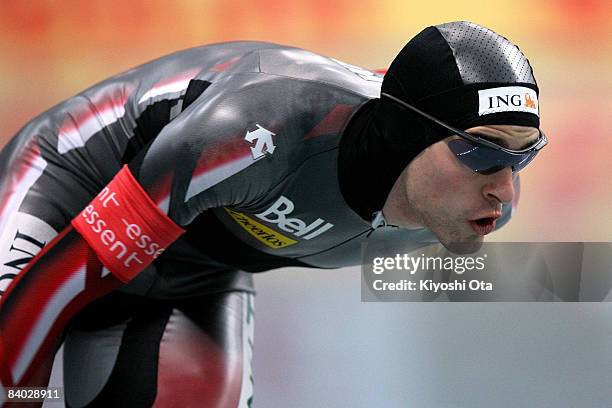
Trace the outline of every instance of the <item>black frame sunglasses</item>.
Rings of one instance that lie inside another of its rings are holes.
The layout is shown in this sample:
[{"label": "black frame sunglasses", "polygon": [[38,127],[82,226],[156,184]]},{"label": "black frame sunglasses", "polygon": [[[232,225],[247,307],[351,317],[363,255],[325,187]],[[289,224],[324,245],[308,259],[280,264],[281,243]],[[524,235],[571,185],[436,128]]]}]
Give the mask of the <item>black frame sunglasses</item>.
[{"label": "black frame sunglasses", "polygon": [[445,123],[413,106],[394,96],[383,92],[381,96],[388,98],[402,106],[411,110],[428,119],[461,137],[463,139],[453,139],[448,142],[449,147],[459,161],[467,166],[474,171],[481,174],[492,174],[507,167],[511,167],[513,172],[517,172],[523,169],[526,165],[530,163],[537,154],[548,142],[546,135],[539,129],[539,137],[532,145],[520,150],[515,150],[503,147],[491,141],[468,133]]}]

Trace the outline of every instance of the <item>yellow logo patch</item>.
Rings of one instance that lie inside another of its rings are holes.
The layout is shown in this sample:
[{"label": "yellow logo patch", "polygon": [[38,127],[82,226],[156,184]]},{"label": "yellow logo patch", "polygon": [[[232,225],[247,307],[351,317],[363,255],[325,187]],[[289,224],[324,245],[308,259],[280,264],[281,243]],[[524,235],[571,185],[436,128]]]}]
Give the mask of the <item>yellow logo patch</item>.
[{"label": "yellow logo patch", "polygon": [[285,236],[274,230],[256,221],[252,218],[242,213],[231,210],[227,208],[224,208],[227,213],[249,234],[270,248],[281,248],[292,245],[297,243],[297,241]]}]

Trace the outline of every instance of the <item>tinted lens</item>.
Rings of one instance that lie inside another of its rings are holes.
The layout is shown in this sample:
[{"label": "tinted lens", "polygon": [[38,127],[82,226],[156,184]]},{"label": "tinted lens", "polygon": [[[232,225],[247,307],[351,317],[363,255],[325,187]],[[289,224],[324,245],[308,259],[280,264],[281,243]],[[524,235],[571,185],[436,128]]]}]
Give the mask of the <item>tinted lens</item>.
[{"label": "tinted lens", "polygon": [[476,172],[483,174],[491,174],[501,170],[506,167],[512,167],[513,171],[519,171],[525,167],[535,156],[538,151],[534,151],[519,155],[511,154],[488,147],[475,144],[463,139],[452,139],[448,144],[450,149],[461,162]]},{"label": "tinted lens", "polygon": [[529,164],[533,159],[537,155],[538,151],[533,151],[523,155],[521,160],[513,166],[513,172],[517,172],[521,170]]}]

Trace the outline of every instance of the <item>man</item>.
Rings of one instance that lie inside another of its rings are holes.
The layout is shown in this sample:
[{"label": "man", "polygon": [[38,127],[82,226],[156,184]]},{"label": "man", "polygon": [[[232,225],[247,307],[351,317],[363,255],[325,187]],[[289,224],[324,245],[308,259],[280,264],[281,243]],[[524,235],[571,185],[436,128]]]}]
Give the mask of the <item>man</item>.
[{"label": "man", "polygon": [[191,49],[167,56],[106,80],[30,121],[3,151],[0,196],[0,280],[4,293],[0,313],[0,376],[4,387],[46,385],[55,351],[65,337],[65,384],[67,406],[250,406],[252,387],[250,371],[253,321],[253,290],[250,274],[288,265],[330,268],[359,264],[360,246],[366,242],[404,242],[413,249],[438,241],[456,253],[478,250],[484,236],[507,221],[518,196],[518,173],[547,142],[539,127],[538,90],[528,61],[515,45],[488,29],[463,21],[426,28],[403,48],[384,76],[303,50],[268,43],[236,42]]}]

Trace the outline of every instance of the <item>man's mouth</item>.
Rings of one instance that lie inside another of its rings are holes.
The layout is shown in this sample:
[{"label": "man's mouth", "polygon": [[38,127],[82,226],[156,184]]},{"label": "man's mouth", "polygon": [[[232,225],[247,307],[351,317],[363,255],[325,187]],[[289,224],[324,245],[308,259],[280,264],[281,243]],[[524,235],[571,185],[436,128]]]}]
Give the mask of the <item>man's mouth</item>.
[{"label": "man's mouth", "polygon": [[468,220],[468,222],[472,228],[478,235],[483,236],[488,234],[495,229],[496,221],[497,217],[485,217],[472,220]]}]

